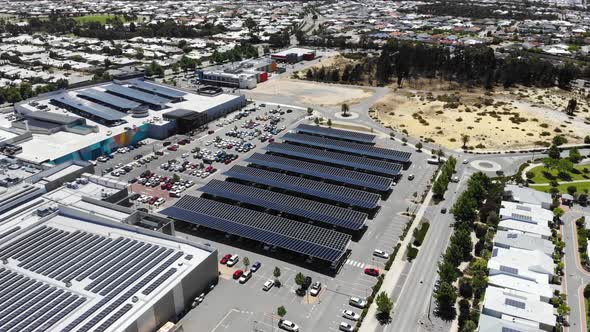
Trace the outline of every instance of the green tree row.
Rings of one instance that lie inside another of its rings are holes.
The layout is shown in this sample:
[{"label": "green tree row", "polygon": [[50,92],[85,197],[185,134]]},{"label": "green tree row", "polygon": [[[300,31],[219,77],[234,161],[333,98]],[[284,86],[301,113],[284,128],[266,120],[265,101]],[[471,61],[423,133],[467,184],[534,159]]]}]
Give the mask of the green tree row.
[{"label": "green tree row", "polygon": [[442,199],[448,187],[448,185],[455,171],[456,164],[457,160],[451,155],[446,162],[442,166],[440,175],[434,183],[432,188],[435,199]]}]

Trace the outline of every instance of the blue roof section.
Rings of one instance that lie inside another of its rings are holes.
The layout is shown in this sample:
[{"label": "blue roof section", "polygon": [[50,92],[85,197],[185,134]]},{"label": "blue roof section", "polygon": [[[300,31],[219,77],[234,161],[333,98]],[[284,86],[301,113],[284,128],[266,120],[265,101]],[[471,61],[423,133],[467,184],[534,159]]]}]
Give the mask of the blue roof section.
[{"label": "blue roof section", "polygon": [[165,209],[160,212],[168,217],[179,220],[203,226],[230,234],[257,241],[330,262],[334,263],[340,260],[344,254],[351,239],[350,235],[288,219],[267,214],[207,199],[186,195],[172,206]]},{"label": "blue roof section", "polygon": [[390,189],[393,182],[391,178],[383,177],[344,169],[291,159],[273,155],[264,155],[259,153],[255,153],[245,161],[258,165],[281,170],[310,176],[319,178],[323,180],[329,180],[337,182],[385,192]]},{"label": "blue roof section", "polygon": [[147,104],[163,106],[170,102],[170,100],[161,97],[124,86],[116,84],[109,84],[103,88],[110,92],[122,95],[129,98],[140,101]]},{"label": "blue roof section", "polygon": [[280,143],[272,142],[266,148],[267,151],[291,157],[295,157],[324,162],[336,165],[341,165],[351,167],[358,170],[375,172],[392,176],[396,176],[400,174],[402,167],[400,164],[347,154],[322,150],[314,148],[284,143]]},{"label": "blue roof section", "polygon": [[212,180],[207,184],[199,189],[201,192],[220,197],[261,207],[272,210],[326,223],[355,231],[362,228],[367,217],[367,214],[353,210],[302,198],[274,192],[254,187],[231,182],[226,182],[218,180]]},{"label": "blue roof section", "polygon": [[115,107],[121,109],[130,110],[139,107],[141,104],[137,102],[110,94],[104,92],[96,89],[84,89],[76,92],[79,96],[83,96]]},{"label": "blue roof section", "polygon": [[357,141],[355,142],[374,144],[375,135],[356,132],[346,130],[342,130],[304,124],[300,124],[295,130],[298,132],[313,134],[322,136],[351,141]]},{"label": "blue roof section", "polygon": [[347,152],[359,155],[389,160],[395,162],[401,162],[405,163],[410,162],[411,153],[389,149],[376,147],[371,145],[349,142],[333,139],[301,134],[287,133],[281,137],[284,141],[323,148],[343,152]]},{"label": "blue roof section", "polygon": [[145,81],[137,79],[133,79],[125,82],[131,85],[135,88],[143,91],[148,93],[155,94],[165,97],[176,99],[180,98],[186,95],[187,93],[182,91],[173,89],[168,87],[157,84],[153,82]]},{"label": "blue roof section", "polygon": [[90,101],[73,96],[66,93],[62,93],[57,95],[50,98],[51,101],[62,103],[68,106],[76,109],[80,111],[103,119],[109,121],[115,121],[124,118],[126,114]]},{"label": "blue roof section", "polygon": [[236,165],[224,173],[225,176],[249,182],[261,184],[275,188],[303,194],[350,206],[366,209],[373,209],[377,207],[381,196],[378,194],[331,184],[303,178],[251,167],[247,167]]}]

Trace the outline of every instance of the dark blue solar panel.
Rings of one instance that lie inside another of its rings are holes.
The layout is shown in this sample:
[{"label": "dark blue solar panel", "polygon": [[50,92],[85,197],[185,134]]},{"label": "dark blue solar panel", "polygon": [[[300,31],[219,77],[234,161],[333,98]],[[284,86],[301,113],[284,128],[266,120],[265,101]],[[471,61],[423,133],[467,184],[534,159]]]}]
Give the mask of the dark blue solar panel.
[{"label": "dark blue solar panel", "polygon": [[22,237],[15,241],[3,247],[0,251],[0,258],[14,257],[19,254],[23,251],[29,249],[31,244],[45,238],[57,230],[44,226],[30,233],[26,234]]},{"label": "dark blue solar panel", "polygon": [[162,275],[155,281],[147,287],[142,292],[142,294],[147,295],[148,295],[152,292],[177,271],[177,270],[178,269],[174,268],[169,269],[166,273]]},{"label": "dark blue solar panel", "polygon": [[94,89],[86,89],[84,90],[76,91],[77,94],[86,98],[90,99],[106,104],[111,105],[118,109],[128,110],[136,108],[140,106],[141,104],[137,102],[123,98]]},{"label": "dark blue solar panel", "polygon": [[89,249],[91,248],[97,243],[101,242],[104,238],[100,236],[96,235],[92,235],[89,237],[85,237],[77,242],[79,242],[78,244],[69,248],[68,251],[64,252],[52,262],[52,265],[41,271],[42,274],[51,277],[57,275],[56,271],[64,267],[72,266],[76,262],[83,258]]},{"label": "dark blue solar panel", "polygon": [[151,94],[140,91],[116,84],[110,84],[104,87],[107,91],[115,94],[124,96],[130,98],[134,100],[138,100],[146,104],[162,106],[170,102],[170,100]]},{"label": "dark blue solar panel", "polygon": [[295,130],[299,132],[307,133],[312,134],[339,139],[342,139],[350,141],[354,141],[362,143],[374,143],[375,135],[356,132],[331,128],[316,126],[309,125],[305,124],[300,124]]},{"label": "dark blue solar panel", "polygon": [[224,232],[265,243],[306,255],[331,262],[336,262],[342,257],[350,240],[350,235],[259,212],[211,200],[185,195],[172,206],[159,212],[172,218],[204,226]]},{"label": "dark blue solar panel", "polygon": [[186,95],[188,93],[170,88],[148,81],[144,81],[137,79],[132,80],[124,82],[129,83],[133,87],[140,90],[153,94],[159,95],[167,98],[176,99],[180,98]]},{"label": "dark blue solar panel", "polygon": [[198,190],[202,192],[209,194],[274,210],[305,218],[322,222],[353,230],[358,230],[362,228],[367,217],[365,213],[360,212],[293,196],[278,193],[253,187],[230,182],[225,182],[217,180],[211,180],[208,184]]},{"label": "dark blue solar panel", "polygon": [[395,162],[410,162],[411,153],[377,147],[369,145],[343,141],[339,140],[314,136],[310,135],[287,133],[281,137],[285,141],[323,148],[333,150],[347,152],[363,156],[367,156],[382,159],[389,160]]},{"label": "dark blue solar panel", "polygon": [[51,97],[51,101],[65,105],[71,107],[84,113],[88,114],[110,121],[114,121],[119,120],[126,116],[126,114],[96,103],[71,95],[68,93],[63,93],[58,95]]},{"label": "dark blue solar panel", "polygon": [[224,175],[244,181],[257,183],[272,187],[316,197],[335,202],[366,209],[375,209],[380,199],[380,195],[363,191],[302,178],[250,167],[245,167],[236,165],[224,173]]},{"label": "dark blue solar panel", "polygon": [[367,171],[374,172],[391,176],[395,176],[399,175],[402,168],[400,164],[368,158],[341,153],[322,150],[303,146],[284,143],[279,143],[273,142],[266,147],[267,151],[291,157],[295,157],[328,163],[335,165],[341,165],[351,167],[363,171]]}]

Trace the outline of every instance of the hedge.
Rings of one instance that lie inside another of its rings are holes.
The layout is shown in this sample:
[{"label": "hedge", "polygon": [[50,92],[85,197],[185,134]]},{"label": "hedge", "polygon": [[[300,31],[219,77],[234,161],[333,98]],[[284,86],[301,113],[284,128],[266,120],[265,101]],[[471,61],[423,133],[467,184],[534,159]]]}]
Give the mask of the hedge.
[{"label": "hedge", "polygon": [[420,247],[423,242],[424,239],[429,228],[429,224],[428,222],[424,222],[419,229],[417,227],[414,231],[414,239],[413,243],[415,247]]}]

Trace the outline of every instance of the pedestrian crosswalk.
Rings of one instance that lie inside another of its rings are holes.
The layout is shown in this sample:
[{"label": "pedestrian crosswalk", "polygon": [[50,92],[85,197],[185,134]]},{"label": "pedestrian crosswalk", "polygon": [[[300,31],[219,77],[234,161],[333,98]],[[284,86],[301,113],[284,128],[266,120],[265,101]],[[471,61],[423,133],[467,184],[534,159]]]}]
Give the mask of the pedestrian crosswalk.
[{"label": "pedestrian crosswalk", "polygon": [[356,267],[360,268],[364,268],[365,266],[365,264],[364,263],[349,259],[345,262],[345,264]]}]

